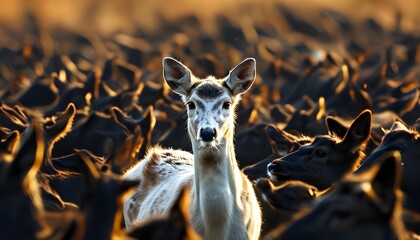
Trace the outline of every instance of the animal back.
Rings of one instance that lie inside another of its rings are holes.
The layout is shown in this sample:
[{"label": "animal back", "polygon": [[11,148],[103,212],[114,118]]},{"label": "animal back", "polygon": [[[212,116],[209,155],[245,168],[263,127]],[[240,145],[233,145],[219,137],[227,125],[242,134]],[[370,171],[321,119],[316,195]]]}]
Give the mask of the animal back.
[{"label": "animal back", "polygon": [[135,180],[140,180],[140,184],[136,189],[134,193],[124,204],[124,216],[127,227],[131,225],[133,221],[141,221],[152,216],[166,216],[169,212],[184,187],[187,185],[191,186],[194,171],[193,168],[193,155],[185,151],[169,149],[164,149],[157,147],[151,149],[143,160],[140,161],[124,175],[125,179]]}]

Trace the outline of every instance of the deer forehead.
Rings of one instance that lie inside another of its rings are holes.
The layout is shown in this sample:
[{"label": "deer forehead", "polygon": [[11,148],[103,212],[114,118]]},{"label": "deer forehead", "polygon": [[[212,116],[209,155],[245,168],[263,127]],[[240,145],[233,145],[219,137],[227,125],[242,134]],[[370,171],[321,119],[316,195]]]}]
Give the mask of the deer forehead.
[{"label": "deer forehead", "polygon": [[222,95],[224,91],[224,87],[220,84],[216,82],[203,82],[195,87],[193,90],[198,97],[203,98],[211,98],[209,99],[217,98]]},{"label": "deer forehead", "polygon": [[[191,93],[189,97],[188,96],[188,100],[194,100],[199,102],[203,104],[204,105],[219,105],[223,103],[225,101],[230,100],[233,98],[231,94],[230,95],[229,90],[220,83],[211,81],[212,82],[203,82],[196,85],[191,89]],[[200,106],[203,107],[205,106]]]}]

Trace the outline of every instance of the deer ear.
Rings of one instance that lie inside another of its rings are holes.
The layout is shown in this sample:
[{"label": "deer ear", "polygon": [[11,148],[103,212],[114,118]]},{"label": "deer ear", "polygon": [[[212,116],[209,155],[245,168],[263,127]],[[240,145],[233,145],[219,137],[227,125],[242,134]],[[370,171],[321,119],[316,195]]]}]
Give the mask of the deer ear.
[{"label": "deer ear", "polygon": [[370,110],[365,110],[353,121],[345,135],[345,136],[340,145],[353,152],[358,151],[356,150],[360,148],[360,146],[364,145],[369,138],[370,137],[371,121],[372,114]]},{"label": "deer ear", "polygon": [[169,57],[165,57],[162,62],[163,66],[163,76],[165,80],[171,89],[175,92],[182,95],[188,95],[193,83],[191,79],[191,71],[185,66],[180,62],[174,59]]},{"label": "deer ear", "polygon": [[0,141],[0,162],[4,161],[7,162],[12,162],[18,148],[21,136],[20,132],[17,130],[15,130],[5,135]]},{"label": "deer ear", "polygon": [[385,213],[390,213],[392,210],[395,203],[396,197],[396,191],[400,185],[401,173],[401,157],[400,152],[397,151],[393,152],[389,152],[384,154],[379,157],[381,164],[372,181],[372,188],[375,192],[378,199],[379,208]]},{"label": "deer ear", "polygon": [[266,133],[269,138],[270,139],[277,142],[278,141],[280,141],[284,139],[281,134],[278,128],[273,125],[269,124],[266,129]]},{"label": "deer ear", "polygon": [[326,124],[328,131],[334,134],[343,139],[345,136],[348,130],[348,128],[337,120],[332,117],[328,116],[325,121],[326,121]]},{"label": "deer ear", "polygon": [[226,81],[225,80],[225,85],[229,88],[234,95],[241,94],[249,90],[252,85],[254,82],[256,75],[256,62],[254,58],[247,58],[231,70]]},{"label": "deer ear", "polygon": [[153,105],[150,105],[143,114],[142,119],[139,124],[141,128],[142,135],[148,138],[150,138],[149,134],[150,135],[151,135],[156,124],[156,117],[153,111]]},{"label": "deer ear", "polygon": [[278,144],[286,144],[292,146],[290,145],[296,144],[301,145],[298,141],[297,137],[283,130],[279,129],[273,125],[269,124],[266,129],[266,133],[269,139],[273,141]]},{"label": "deer ear", "polygon": [[44,149],[45,145],[42,133],[41,123],[35,120],[32,125],[28,126],[28,127],[21,136],[20,141],[18,144],[18,149],[10,166],[8,174],[10,174],[23,177],[27,175],[29,171],[34,168],[36,161],[42,161],[43,158],[39,158],[36,156],[38,148]]},{"label": "deer ear", "polygon": [[399,131],[397,130],[409,131],[407,126],[404,123],[397,120],[398,121],[395,121],[391,127],[390,131]]},{"label": "deer ear", "polygon": [[67,107],[65,111],[57,114],[55,116],[45,123],[45,132],[48,139],[45,140],[50,141],[53,144],[60,139],[66,136],[68,132],[70,132],[72,127],[74,118],[76,113],[76,108],[74,104],[75,103],[70,103]]}]

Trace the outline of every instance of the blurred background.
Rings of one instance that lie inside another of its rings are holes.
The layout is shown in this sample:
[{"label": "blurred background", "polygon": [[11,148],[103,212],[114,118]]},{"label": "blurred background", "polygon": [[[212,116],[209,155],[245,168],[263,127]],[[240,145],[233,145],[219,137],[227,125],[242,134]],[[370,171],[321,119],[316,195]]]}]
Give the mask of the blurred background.
[{"label": "blurred background", "polygon": [[39,0],[35,1],[19,0],[0,0],[0,20],[3,27],[16,32],[23,31],[27,25],[28,15],[33,16],[42,28],[61,27],[82,31],[91,31],[103,35],[107,35],[117,32],[127,32],[139,28],[152,31],[159,31],[159,20],[164,19],[170,20],[191,14],[196,15],[200,21],[206,22],[209,32],[215,16],[222,14],[228,15],[239,22],[249,22],[258,23],[268,21],[278,21],[276,6],[280,3],[302,14],[309,20],[315,20],[319,15],[319,9],[330,9],[337,10],[352,19],[362,19],[367,16],[372,17],[386,27],[392,27],[395,23],[395,14],[402,14],[401,27],[408,31],[419,31],[419,17],[420,2],[416,0],[401,0],[397,1],[387,0],[349,0],[343,1],[321,0],[301,0],[297,1],[289,0],[278,1],[270,0],[255,1],[251,0],[234,0],[230,1],[216,0],[206,2],[190,0],[180,0],[176,1],[162,0],[149,1],[143,0],[122,0],[118,1],[108,0]]},{"label": "blurred background", "polygon": [[[306,109],[310,109],[325,98],[327,109],[318,116],[337,115],[347,118],[355,117],[362,105],[356,102],[355,107],[334,106],[333,96],[343,91],[344,83],[339,85],[339,80],[345,82],[348,74],[366,103],[364,107],[379,113],[388,110],[394,110],[411,125],[419,114],[411,113],[418,97],[419,64],[420,0],[355,0],[339,1],[317,0],[282,1],[266,0],[257,1],[247,0],[224,1],[216,0],[206,2],[189,0],[170,1],[102,0],[0,0],[0,80],[0,95],[12,103],[18,102],[26,106],[33,106],[32,101],[26,100],[27,104],[21,99],[28,86],[40,77],[58,75],[63,82],[67,79],[71,83],[84,84],[90,72],[106,72],[107,60],[113,67],[123,65],[143,82],[153,82],[164,89],[164,96],[168,92],[162,84],[161,71],[161,58],[170,55],[182,61],[200,78],[210,74],[223,78],[230,68],[246,57],[257,58],[258,68],[257,83],[250,100],[245,99],[243,109],[252,108],[259,113],[246,116],[244,123],[264,123],[289,121],[291,117],[283,112],[281,119],[273,119],[274,113],[263,112],[265,108],[275,111],[274,104],[281,103],[293,113]],[[389,99],[384,98],[384,92],[376,92],[377,87],[385,83],[392,89],[395,85],[388,78],[406,87],[401,93],[411,92],[409,96],[397,97],[388,89]],[[112,96],[130,87],[113,82],[107,94]],[[156,103],[141,96],[138,102],[143,108]],[[51,114],[64,107],[41,106]],[[398,110],[386,108],[390,103],[406,105]],[[305,78],[318,89],[300,87],[307,86]],[[113,79],[121,82],[121,78],[114,74]],[[297,127],[296,132],[309,133]],[[93,100],[103,97],[96,94]],[[322,85],[330,80],[332,85]],[[146,86],[152,90],[157,86]],[[309,97],[302,101],[302,96]],[[321,71],[313,76],[309,75]]]},{"label": "blurred background", "polygon": [[[161,59],[166,56],[177,58],[190,68],[199,78],[210,74],[220,77],[226,76],[229,69],[246,57],[255,57],[258,64],[257,82],[252,95],[246,96],[239,111],[239,129],[261,123],[275,123],[282,127],[289,121],[296,123],[303,118],[300,112],[315,113],[317,119],[323,127],[323,118],[328,115],[337,115],[350,120],[367,107],[376,113],[392,110],[410,125],[418,118],[419,101],[420,23],[420,0],[357,0],[339,1],[317,0],[263,0],[259,1],[245,0],[222,1],[216,0],[206,2],[189,0],[168,1],[104,0],[0,0],[0,96],[11,104],[19,103],[27,107],[35,107],[48,115],[64,110],[69,99],[61,99],[62,103],[54,106],[49,99],[35,105],[28,87],[43,78],[58,77],[67,87],[75,84],[84,85],[93,72],[103,80],[112,79],[101,91],[95,90],[92,99],[75,107],[81,109],[106,96],[116,96],[140,82],[146,83],[146,87],[136,103],[144,109],[151,105],[155,107],[155,114],[159,115],[156,102],[170,94],[161,77]],[[297,133],[315,134],[303,121],[300,126],[291,128]],[[46,83],[40,83],[52,95],[57,95],[57,83],[46,87]],[[336,101],[341,92],[350,100],[340,105]],[[156,91],[157,95],[148,98],[147,91]],[[188,141],[179,147],[189,147]],[[168,140],[168,145],[174,144]]]}]

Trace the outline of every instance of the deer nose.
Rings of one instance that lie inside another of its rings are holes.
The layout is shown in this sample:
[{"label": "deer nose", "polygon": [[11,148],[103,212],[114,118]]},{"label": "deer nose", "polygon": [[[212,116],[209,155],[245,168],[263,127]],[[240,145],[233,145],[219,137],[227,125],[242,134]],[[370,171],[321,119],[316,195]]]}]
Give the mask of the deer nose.
[{"label": "deer nose", "polygon": [[272,162],[268,164],[267,167],[267,171],[270,172],[275,172],[279,164],[276,162]]},{"label": "deer nose", "polygon": [[201,129],[200,134],[200,138],[204,141],[209,142],[214,140],[216,136],[216,131],[215,129],[207,128],[203,128],[205,129]]}]

